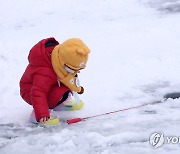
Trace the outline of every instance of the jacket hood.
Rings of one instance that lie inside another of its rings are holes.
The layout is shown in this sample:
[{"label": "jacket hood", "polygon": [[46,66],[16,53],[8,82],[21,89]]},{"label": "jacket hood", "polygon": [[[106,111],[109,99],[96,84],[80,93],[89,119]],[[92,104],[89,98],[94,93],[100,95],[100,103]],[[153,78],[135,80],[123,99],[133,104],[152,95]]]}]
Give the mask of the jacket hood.
[{"label": "jacket hood", "polygon": [[[35,45],[34,45],[30,51],[28,58],[29,64],[33,66],[51,66],[51,53],[55,46],[59,44],[58,40],[57,42],[53,37],[45,39],[44,39],[40,41]],[[46,50],[46,48],[52,48],[52,50]]]}]

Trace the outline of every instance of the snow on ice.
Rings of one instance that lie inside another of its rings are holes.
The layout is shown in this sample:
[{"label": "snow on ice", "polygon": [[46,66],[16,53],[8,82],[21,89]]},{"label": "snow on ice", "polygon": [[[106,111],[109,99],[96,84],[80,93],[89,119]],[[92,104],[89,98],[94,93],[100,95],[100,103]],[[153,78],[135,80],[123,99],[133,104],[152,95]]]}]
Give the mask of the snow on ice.
[{"label": "snow on ice", "polygon": [[63,120],[70,119],[76,117],[84,117],[103,113],[147,103],[156,100],[161,100],[164,94],[171,92],[176,92],[180,91],[180,76],[179,71],[180,51],[180,0],[110,0],[89,1],[85,0],[55,0],[51,1],[45,0],[34,1],[22,0],[16,1],[6,0],[2,0],[0,8],[0,79],[1,83],[0,90],[0,154],[42,154],[70,154],[74,153],[83,154],[124,154],[167,153],[176,154],[180,152],[180,143],[174,144],[170,144],[164,143],[164,145],[156,149],[151,146],[149,142],[150,135],[155,132],[163,132],[165,136],[179,136],[180,118],[179,110],[180,108],[179,99],[173,100],[168,100],[164,103],[146,106],[146,107],[105,116],[85,121],[72,125],[68,125],[64,122],[59,126],[51,128],[36,127],[28,122],[32,107],[25,103],[21,98],[19,94],[19,80],[27,64],[27,58],[30,48],[36,43],[43,38],[54,36],[60,43],[71,37],[80,37],[91,48],[91,52],[87,68],[80,73],[81,84],[85,87],[85,93],[81,97],[85,102],[85,107],[82,111],[68,112],[58,112],[54,113]]}]

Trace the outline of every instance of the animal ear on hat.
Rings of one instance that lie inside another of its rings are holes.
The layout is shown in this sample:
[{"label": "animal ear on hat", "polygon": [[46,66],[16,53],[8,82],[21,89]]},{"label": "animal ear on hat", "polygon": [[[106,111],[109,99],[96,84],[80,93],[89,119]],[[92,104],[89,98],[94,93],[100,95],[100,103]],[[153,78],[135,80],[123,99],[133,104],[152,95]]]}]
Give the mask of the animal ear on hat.
[{"label": "animal ear on hat", "polygon": [[80,49],[77,49],[77,53],[84,56],[86,54],[84,50]]},{"label": "animal ear on hat", "polygon": [[90,52],[90,50],[87,50],[85,51],[79,48],[78,50],[77,48],[77,53],[84,56]]}]

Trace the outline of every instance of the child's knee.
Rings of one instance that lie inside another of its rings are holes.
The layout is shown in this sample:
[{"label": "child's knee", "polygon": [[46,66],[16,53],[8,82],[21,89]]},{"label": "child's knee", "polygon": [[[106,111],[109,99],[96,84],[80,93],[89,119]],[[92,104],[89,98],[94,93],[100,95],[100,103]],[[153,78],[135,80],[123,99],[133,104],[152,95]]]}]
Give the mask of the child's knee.
[{"label": "child's knee", "polygon": [[56,106],[63,96],[65,92],[69,91],[69,89],[68,88],[64,86],[60,86],[60,88],[57,84],[56,86],[53,86],[49,92],[48,96],[47,97],[49,108],[54,108]]}]

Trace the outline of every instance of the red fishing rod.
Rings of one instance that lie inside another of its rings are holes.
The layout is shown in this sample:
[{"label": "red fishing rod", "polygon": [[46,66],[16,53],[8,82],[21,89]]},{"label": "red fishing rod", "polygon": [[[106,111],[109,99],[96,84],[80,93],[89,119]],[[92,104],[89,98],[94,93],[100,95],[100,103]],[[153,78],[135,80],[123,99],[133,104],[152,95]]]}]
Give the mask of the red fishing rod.
[{"label": "red fishing rod", "polygon": [[163,98],[165,99],[162,101],[161,100],[155,101],[148,103],[136,106],[122,109],[114,111],[101,114],[92,116],[90,116],[82,118],[75,118],[67,120],[68,125],[69,124],[78,123],[78,122],[93,118],[94,118],[106,115],[115,113],[119,112],[123,112],[129,110],[140,108],[145,106],[158,104],[163,102],[170,98],[173,99],[179,98],[180,96],[180,92],[173,92],[175,93],[170,93],[166,94]]},{"label": "red fishing rod", "polygon": [[67,123],[70,124],[76,123],[82,121],[93,118],[102,116],[115,113],[120,112],[121,112],[134,109],[140,108],[145,106],[150,105],[161,103],[163,102],[160,101],[157,101],[153,102],[145,104],[132,107],[122,109],[118,110],[105,113],[97,115],[85,117],[83,118],[75,118],[67,120]]}]

